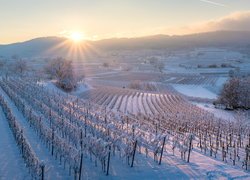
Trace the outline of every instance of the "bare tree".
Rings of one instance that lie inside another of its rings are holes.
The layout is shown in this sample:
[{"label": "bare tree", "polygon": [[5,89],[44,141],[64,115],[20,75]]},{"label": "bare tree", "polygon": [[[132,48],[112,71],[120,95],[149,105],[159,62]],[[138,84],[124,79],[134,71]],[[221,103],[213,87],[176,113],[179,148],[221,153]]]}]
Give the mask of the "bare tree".
[{"label": "bare tree", "polygon": [[27,72],[28,68],[27,62],[21,59],[20,59],[16,61],[15,61],[13,65],[13,69],[14,73],[15,73],[22,75],[26,70]]},{"label": "bare tree", "polygon": [[248,78],[233,78],[228,81],[224,86],[222,90],[221,94],[217,102],[218,103],[224,104],[227,108],[231,108],[233,109],[238,108],[242,108],[249,109],[250,107],[250,95],[249,97],[250,89],[250,77],[246,77]]},{"label": "bare tree", "polygon": [[107,68],[111,66],[110,65],[108,62],[104,62],[103,65],[103,67]]},{"label": "bare tree", "polygon": [[127,86],[132,89],[141,90],[142,88],[142,82],[138,80],[134,80],[136,81],[133,81]]},{"label": "bare tree", "polygon": [[154,56],[150,57],[149,56],[148,60],[151,65],[154,65],[158,60],[158,58]]},{"label": "bare tree", "polygon": [[163,61],[159,61],[155,64],[155,68],[161,72],[162,73],[165,67],[165,65]]},{"label": "bare tree", "polygon": [[63,89],[67,91],[70,91],[76,88],[77,84],[75,76],[73,70],[72,61],[67,60],[63,58],[56,58],[49,62],[47,66],[45,67],[45,71],[52,77],[50,78],[55,78],[57,81],[57,85]]},{"label": "bare tree", "polygon": [[163,72],[163,71],[165,67],[165,66],[164,62],[159,59],[158,58],[153,56],[154,57],[151,57],[148,59],[150,64],[155,68],[155,70],[162,72]]}]

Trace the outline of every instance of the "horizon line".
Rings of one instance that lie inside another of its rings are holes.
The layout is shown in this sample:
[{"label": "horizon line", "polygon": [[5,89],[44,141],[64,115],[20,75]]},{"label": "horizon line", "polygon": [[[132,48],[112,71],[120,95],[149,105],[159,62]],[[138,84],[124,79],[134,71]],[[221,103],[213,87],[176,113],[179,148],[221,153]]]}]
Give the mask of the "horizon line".
[{"label": "horizon line", "polygon": [[[210,33],[217,32],[250,32],[250,30],[217,30],[215,31],[196,32],[194,33],[174,34],[163,34],[163,33],[140,36],[120,37],[112,37],[100,39],[95,40],[91,39],[87,39],[87,38],[83,40],[83,42],[86,41],[91,42],[95,42],[108,40],[117,39],[131,39],[142,38],[158,36],[166,36],[173,37],[184,36],[200,34]],[[62,36],[58,36],[53,35],[49,36],[44,36],[36,37],[29,39],[21,41],[6,43],[0,43],[0,47],[1,46],[16,44],[23,43],[31,41],[38,39],[53,38],[57,38],[68,39],[69,41],[69,38]]]}]

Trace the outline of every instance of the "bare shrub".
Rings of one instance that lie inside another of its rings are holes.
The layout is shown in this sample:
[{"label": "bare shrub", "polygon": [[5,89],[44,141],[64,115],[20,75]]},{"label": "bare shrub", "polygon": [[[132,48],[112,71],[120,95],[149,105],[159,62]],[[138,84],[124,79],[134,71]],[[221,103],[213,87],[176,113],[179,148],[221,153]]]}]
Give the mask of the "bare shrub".
[{"label": "bare shrub", "polygon": [[45,71],[52,77],[50,78],[55,78],[57,81],[57,85],[61,88],[66,91],[72,91],[75,87],[76,89],[77,84],[73,70],[72,61],[67,60],[63,58],[56,58],[49,62],[47,66],[45,67]]},{"label": "bare shrub", "polygon": [[215,68],[219,67],[215,64],[212,64],[207,67],[209,68]]},{"label": "bare shrub", "polygon": [[13,71],[18,74],[22,74],[29,69],[28,68],[27,62],[21,59],[17,60],[13,65]]},{"label": "bare shrub", "polygon": [[154,84],[146,82],[142,82],[137,80],[132,82],[127,86],[131,89],[141,90],[152,91],[157,91],[157,88]]},{"label": "bare shrub", "polygon": [[136,81],[131,82],[128,86],[129,88],[134,89],[141,90],[142,89],[142,85],[141,81],[136,80]]},{"label": "bare shrub", "polygon": [[240,108],[249,109],[250,107],[250,95],[249,97],[250,91],[250,77],[246,77],[248,78],[233,78],[228,81],[224,86],[222,90],[221,94],[217,102],[216,103],[224,104],[227,108],[232,109]]},{"label": "bare shrub", "polygon": [[111,66],[110,65],[108,62],[104,62],[103,65],[103,67],[107,68]]}]

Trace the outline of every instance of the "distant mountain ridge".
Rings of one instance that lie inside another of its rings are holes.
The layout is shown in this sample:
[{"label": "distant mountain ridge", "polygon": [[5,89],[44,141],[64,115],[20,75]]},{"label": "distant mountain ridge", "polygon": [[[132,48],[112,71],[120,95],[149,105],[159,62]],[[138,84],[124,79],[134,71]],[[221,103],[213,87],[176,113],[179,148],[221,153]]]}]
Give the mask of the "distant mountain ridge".
[{"label": "distant mountain ridge", "polygon": [[[179,49],[183,48],[204,47],[231,47],[235,48],[244,47],[250,47],[250,31],[218,31],[214,32],[210,32],[178,36],[158,35],[144,37],[132,38],[119,38],[107,39],[96,41],[85,41],[88,45],[97,49],[106,51],[113,50],[129,50],[152,49]],[[0,45],[0,56],[6,57],[10,57],[13,55],[17,55],[21,57],[39,57],[64,56],[68,55],[69,47],[64,43],[68,39],[61,37],[42,37],[27,41],[5,45]]]}]

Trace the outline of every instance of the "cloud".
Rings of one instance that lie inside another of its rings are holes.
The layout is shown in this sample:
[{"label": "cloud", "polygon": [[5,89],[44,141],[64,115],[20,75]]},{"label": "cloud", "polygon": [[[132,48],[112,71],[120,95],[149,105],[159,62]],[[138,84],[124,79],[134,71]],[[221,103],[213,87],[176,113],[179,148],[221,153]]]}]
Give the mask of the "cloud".
[{"label": "cloud", "polygon": [[227,5],[219,3],[213,1],[207,0],[199,0],[202,2],[210,4],[217,6],[225,7]]},{"label": "cloud", "polygon": [[221,18],[216,20],[212,20],[202,24],[199,28],[201,29],[213,31],[216,30],[223,30],[242,31],[250,31],[250,11],[247,11],[243,12],[237,12]]},{"label": "cloud", "polygon": [[215,31],[225,30],[228,31],[250,31],[250,11],[239,11],[241,12],[236,12],[220,18],[203,22],[201,22],[193,24],[180,27],[166,28],[160,28],[154,31],[156,32],[173,35],[177,35],[188,34],[204,32]]}]

